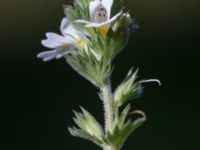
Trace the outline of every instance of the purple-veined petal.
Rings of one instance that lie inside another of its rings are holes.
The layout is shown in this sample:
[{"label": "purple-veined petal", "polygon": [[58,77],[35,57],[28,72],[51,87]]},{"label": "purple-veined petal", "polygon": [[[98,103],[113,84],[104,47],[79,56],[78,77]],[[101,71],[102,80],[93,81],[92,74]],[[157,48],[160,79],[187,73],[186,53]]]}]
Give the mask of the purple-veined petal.
[{"label": "purple-veined petal", "polygon": [[90,15],[92,21],[95,22],[94,17],[95,19],[95,14],[97,10],[97,7],[98,9],[99,5],[101,5],[101,4],[100,0],[94,0],[96,1],[91,1],[89,5],[89,9]]},{"label": "purple-veined petal", "polygon": [[108,19],[110,19],[111,11],[113,3],[113,0],[102,0],[102,3],[105,8],[107,13]]}]

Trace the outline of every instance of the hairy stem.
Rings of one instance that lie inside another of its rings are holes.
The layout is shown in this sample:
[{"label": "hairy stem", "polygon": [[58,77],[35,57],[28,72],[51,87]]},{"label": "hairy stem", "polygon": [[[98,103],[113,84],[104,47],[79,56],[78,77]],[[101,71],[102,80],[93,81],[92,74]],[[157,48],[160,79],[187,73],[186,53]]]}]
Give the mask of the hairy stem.
[{"label": "hairy stem", "polygon": [[109,83],[105,83],[107,84],[104,84],[101,88],[102,97],[104,105],[104,109],[105,125],[105,131],[108,132],[106,131],[111,131],[113,127],[114,114],[114,110],[113,97],[111,90],[111,85]]},{"label": "hairy stem", "polygon": [[108,147],[104,147],[103,150],[120,150],[113,147],[107,146]]},{"label": "hairy stem", "polygon": [[[111,91],[111,87],[110,83],[105,83],[107,84],[104,84],[101,88],[102,97],[104,105],[104,110],[105,126],[105,132],[111,131],[113,129],[114,113],[114,109],[113,96]],[[107,145],[102,149],[105,150],[119,150],[111,146],[107,146]]]}]

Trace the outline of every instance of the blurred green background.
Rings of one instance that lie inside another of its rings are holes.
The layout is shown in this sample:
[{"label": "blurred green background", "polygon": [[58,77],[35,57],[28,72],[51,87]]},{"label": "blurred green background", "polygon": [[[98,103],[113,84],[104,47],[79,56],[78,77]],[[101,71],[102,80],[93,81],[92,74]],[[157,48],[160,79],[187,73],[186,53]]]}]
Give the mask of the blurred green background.
[{"label": "blurred green background", "polygon": [[[2,146],[4,150],[47,150],[84,149],[91,150],[98,149],[95,145],[77,138],[71,137],[67,131],[67,126],[73,124],[72,119],[73,114],[72,109],[78,110],[79,105],[84,106],[97,117],[100,122],[103,123],[102,106],[101,102],[96,94],[99,91],[72,70],[63,60],[55,61],[44,63],[36,58],[36,53],[47,49],[42,47],[40,43],[47,31],[59,32],[60,21],[64,15],[62,8],[62,4],[70,4],[72,1],[64,0],[0,0],[0,54],[0,83],[1,90],[0,94],[2,115],[1,119],[3,143]],[[200,137],[200,108],[199,110],[200,102],[199,89],[200,82],[199,75],[199,49],[200,17],[199,0],[125,0],[125,4],[135,18],[139,21],[140,29],[132,36],[127,48],[114,60],[115,68],[112,78],[114,87],[121,81],[128,71],[131,66],[140,67],[140,79],[157,78],[161,80],[163,86],[159,87],[154,84],[147,84],[143,96],[139,99],[133,102],[133,108],[141,109],[147,113],[148,118],[147,122],[132,135],[124,146],[123,150],[177,150],[200,149],[199,143]]]}]

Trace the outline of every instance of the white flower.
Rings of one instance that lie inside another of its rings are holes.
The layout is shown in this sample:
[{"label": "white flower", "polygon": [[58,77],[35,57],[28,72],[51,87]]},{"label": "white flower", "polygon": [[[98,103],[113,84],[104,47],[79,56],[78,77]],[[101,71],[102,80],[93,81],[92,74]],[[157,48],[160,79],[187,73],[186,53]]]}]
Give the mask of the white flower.
[{"label": "white flower", "polygon": [[84,35],[78,31],[71,25],[67,19],[68,18],[63,18],[61,22],[60,30],[62,34],[63,35],[59,35],[55,33],[51,32],[46,33],[46,35],[47,39],[41,41],[42,45],[53,50],[47,51],[42,52],[37,55],[37,58],[40,58],[44,60],[42,61],[47,61],[51,60],[55,58],[58,59],[63,57],[71,53],[71,51],[73,51],[75,46],[82,46],[84,43],[84,39],[83,41]]},{"label": "white flower", "polygon": [[110,24],[114,21],[121,15],[122,11],[118,13],[114,16],[111,19],[111,9],[113,4],[113,0],[93,0],[95,1],[91,1],[89,5],[89,9],[91,20],[92,21],[81,20],[77,20],[74,22],[86,24],[85,26],[88,27],[93,27],[97,28],[99,32],[103,35],[106,35],[109,30],[110,26]]}]

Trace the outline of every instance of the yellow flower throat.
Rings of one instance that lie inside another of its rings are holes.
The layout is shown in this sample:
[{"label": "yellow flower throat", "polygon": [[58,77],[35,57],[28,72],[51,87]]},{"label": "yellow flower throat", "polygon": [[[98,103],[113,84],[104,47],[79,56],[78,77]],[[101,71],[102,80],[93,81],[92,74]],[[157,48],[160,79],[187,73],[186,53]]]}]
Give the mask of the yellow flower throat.
[{"label": "yellow flower throat", "polygon": [[81,47],[83,47],[85,45],[85,41],[79,37],[77,39],[77,44]]},{"label": "yellow flower throat", "polygon": [[102,28],[97,28],[97,30],[102,36],[106,36],[109,30],[109,27],[100,27]]}]

